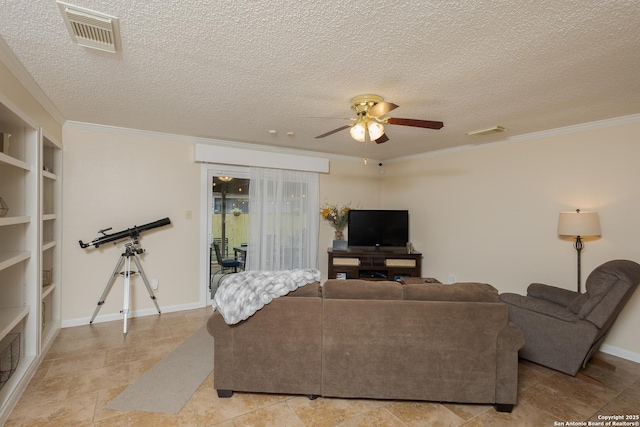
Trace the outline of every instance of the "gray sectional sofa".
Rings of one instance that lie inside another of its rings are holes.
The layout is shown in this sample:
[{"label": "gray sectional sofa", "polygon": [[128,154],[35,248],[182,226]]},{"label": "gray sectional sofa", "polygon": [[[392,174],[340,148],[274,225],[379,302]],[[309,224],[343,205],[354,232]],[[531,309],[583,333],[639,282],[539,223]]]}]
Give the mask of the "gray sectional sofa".
[{"label": "gray sectional sofa", "polygon": [[510,412],[517,400],[518,350],[525,344],[522,332],[508,321],[508,307],[499,301],[497,290],[486,284],[475,283],[441,284],[403,284],[385,281],[329,280],[323,284],[311,283],[272,301],[247,319],[229,326],[216,311],[208,321],[208,331],[214,338],[214,385],[220,397],[231,397],[234,391],[350,398],[400,399],[495,404],[497,410]]}]

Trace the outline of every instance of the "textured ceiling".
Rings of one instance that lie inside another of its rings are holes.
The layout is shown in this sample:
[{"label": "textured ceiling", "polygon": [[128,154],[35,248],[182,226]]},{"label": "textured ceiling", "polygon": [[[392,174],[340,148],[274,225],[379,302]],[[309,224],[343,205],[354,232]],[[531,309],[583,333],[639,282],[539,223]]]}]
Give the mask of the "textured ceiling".
[{"label": "textured ceiling", "polygon": [[[65,119],[85,122],[200,137],[277,146],[384,160],[462,145],[491,142],[513,136],[604,119],[640,113],[640,0],[538,0],[530,2],[501,0],[432,1],[327,0],[318,2],[270,0],[236,1],[134,0],[71,0],[67,2],[119,18],[122,50],[114,55],[73,45],[54,0],[0,0],[0,35]],[[313,137],[345,124],[344,118],[353,117],[348,100],[363,93],[373,93],[401,106],[388,116],[444,121],[445,127],[439,131],[387,125],[390,141],[381,145],[357,143],[344,131],[319,140]],[[465,132],[495,125],[506,126],[507,133],[471,138]]]}]

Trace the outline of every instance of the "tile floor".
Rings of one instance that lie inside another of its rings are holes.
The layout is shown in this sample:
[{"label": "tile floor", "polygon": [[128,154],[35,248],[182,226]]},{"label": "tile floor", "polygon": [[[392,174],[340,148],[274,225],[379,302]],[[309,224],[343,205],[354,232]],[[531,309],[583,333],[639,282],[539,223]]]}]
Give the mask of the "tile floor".
[{"label": "tile floor", "polygon": [[358,400],[321,398],[311,401],[305,397],[239,393],[228,399],[219,399],[212,385],[212,375],[207,378],[181,411],[174,415],[110,410],[105,408],[107,403],[204,324],[210,313],[210,308],[131,319],[127,338],[122,337],[122,322],[118,321],[63,329],[60,333],[11,415],[5,426],[97,426],[210,426],[233,427],[257,426],[296,427],[362,426],[407,427],[432,426],[558,426],[568,422],[598,421],[598,415],[638,415],[640,411],[640,364],[605,354],[601,358],[616,365],[616,371],[612,372],[593,366],[588,366],[587,373],[602,382],[603,386],[597,386],[527,362],[520,362],[519,403],[511,414],[498,413],[489,405],[442,404],[429,402]]}]

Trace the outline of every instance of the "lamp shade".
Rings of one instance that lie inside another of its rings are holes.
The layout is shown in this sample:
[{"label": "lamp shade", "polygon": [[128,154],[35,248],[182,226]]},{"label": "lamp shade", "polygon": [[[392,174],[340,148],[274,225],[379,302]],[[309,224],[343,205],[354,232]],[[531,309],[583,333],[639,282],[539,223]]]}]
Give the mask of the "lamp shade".
[{"label": "lamp shade", "polygon": [[601,230],[598,212],[581,212],[579,209],[574,212],[561,212],[559,215],[557,235],[572,236],[601,236]]},{"label": "lamp shade", "polygon": [[384,133],[384,129],[382,125],[382,124],[379,123],[374,121],[370,121],[367,126],[369,132],[370,140],[374,141],[381,137]]},{"label": "lamp shade", "polygon": [[360,142],[364,142],[365,140],[365,130],[366,132],[365,125],[360,121],[358,121],[355,125],[351,127],[350,132],[351,135],[353,139]]}]

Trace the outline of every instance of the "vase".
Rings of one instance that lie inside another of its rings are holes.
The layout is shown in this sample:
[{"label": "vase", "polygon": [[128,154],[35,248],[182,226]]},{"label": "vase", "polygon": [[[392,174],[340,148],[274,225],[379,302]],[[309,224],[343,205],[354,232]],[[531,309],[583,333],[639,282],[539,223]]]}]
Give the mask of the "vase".
[{"label": "vase", "polygon": [[342,231],[338,230],[336,230],[334,234],[334,240],[344,240],[344,236]]}]

